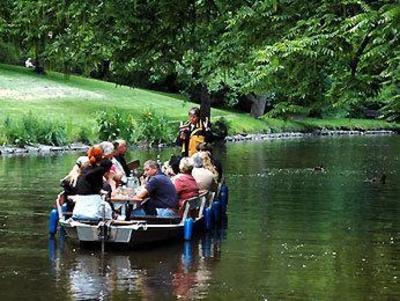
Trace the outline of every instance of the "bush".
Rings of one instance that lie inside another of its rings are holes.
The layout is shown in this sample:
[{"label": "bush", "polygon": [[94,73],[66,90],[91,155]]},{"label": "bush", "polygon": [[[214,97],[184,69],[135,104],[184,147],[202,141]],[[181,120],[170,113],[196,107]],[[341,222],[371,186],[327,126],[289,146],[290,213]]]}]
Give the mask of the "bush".
[{"label": "bush", "polygon": [[175,139],[177,124],[176,126],[172,126],[170,121],[164,116],[157,113],[151,109],[143,112],[139,120],[139,140],[143,141],[151,145],[155,143],[170,143]]},{"label": "bush", "polygon": [[[393,84],[386,86],[382,89],[377,97],[382,103],[382,107],[380,108],[380,112],[383,118],[390,122],[394,121],[399,122],[400,120],[400,89],[399,85]],[[398,74],[396,79],[400,79],[400,74]]]},{"label": "bush", "polygon": [[137,124],[132,115],[125,113],[121,113],[116,109],[109,111],[99,112],[96,119],[98,124],[98,131],[99,139],[102,140],[111,141],[120,138],[122,138],[129,142],[137,142],[139,135],[137,131]]},{"label": "bush", "polygon": [[4,121],[4,136],[6,137],[7,143],[21,147],[23,146],[31,143],[31,138],[30,138],[28,133],[25,128],[21,124],[16,122],[9,117],[6,117]]},{"label": "bush", "polygon": [[10,64],[13,65],[18,64],[20,63],[19,52],[18,48],[13,45],[14,44],[4,42],[0,40],[0,63]]},{"label": "bush", "polygon": [[168,126],[169,121],[165,116],[157,114],[153,109],[144,111],[140,116],[138,122],[135,121],[133,115],[129,114],[120,113],[115,109],[111,111],[99,113],[97,118],[99,139],[111,141],[120,138],[124,139],[131,143],[137,143],[141,141],[151,145],[155,143],[169,143],[173,141],[175,137],[175,126]]},{"label": "bush", "polygon": [[388,104],[381,108],[380,112],[383,114],[383,118],[390,122],[400,122],[400,96],[397,96],[393,98],[393,102],[388,103]]},{"label": "bush", "polygon": [[58,146],[65,145],[67,142],[66,126],[58,122],[46,119],[40,119],[30,113],[25,115],[19,120],[14,120],[7,116],[4,121],[4,134],[8,143],[21,147],[25,145],[34,144],[38,143]]},{"label": "bush", "polygon": [[276,104],[273,109],[266,114],[267,117],[272,118],[277,118],[288,119],[296,115],[308,115],[310,111],[310,109],[308,109],[302,106],[289,103],[290,102],[281,102],[277,104]]},{"label": "bush", "polygon": [[85,127],[81,127],[75,139],[75,141],[81,142],[85,144],[91,144],[91,140],[90,137],[92,137],[92,132],[89,128]]}]

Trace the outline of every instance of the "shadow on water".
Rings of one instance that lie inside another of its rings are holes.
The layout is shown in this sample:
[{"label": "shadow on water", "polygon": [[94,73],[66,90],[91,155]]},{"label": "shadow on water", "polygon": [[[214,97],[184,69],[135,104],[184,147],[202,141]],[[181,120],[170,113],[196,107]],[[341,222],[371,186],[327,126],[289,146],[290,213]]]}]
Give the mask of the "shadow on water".
[{"label": "shadow on water", "polygon": [[147,246],[129,251],[123,250],[112,250],[103,254],[98,250],[82,248],[67,244],[68,240],[63,233],[48,239],[48,256],[50,263],[50,272],[56,280],[56,285],[66,287],[75,300],[108,300],[123,295],[125,300],[190,300],[207,296],[207,290],[211,280],[213,271],[220,260],[221,254],[221,246],[226,234],[226,222],[223,227],[196,236],[190,241],[178,241],[156,246]]}]

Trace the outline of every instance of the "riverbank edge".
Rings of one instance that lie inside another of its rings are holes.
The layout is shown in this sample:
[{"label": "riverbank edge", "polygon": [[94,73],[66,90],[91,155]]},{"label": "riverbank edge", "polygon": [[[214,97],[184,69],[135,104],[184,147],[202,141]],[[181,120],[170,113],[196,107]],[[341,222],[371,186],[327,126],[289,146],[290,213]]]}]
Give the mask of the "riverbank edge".
[{"label": "riverbank edge", "polygon": [[[367,130],[363,131],[359,130],[318,130],[310,132],[289,132],[260,134],[262,133],[254,134],[239,134],[225,137],[225,141],[230,143],[246,141],[265,141],[272,140],[295,139],[318,137],[328,137],[351,136],[379,136],[396,135],[400,134],[399,131],[391,130]],[[28,145],[24,147],[0,146],[0,156],[11,156],[35,154],[45,155],[55,153],[84,152],[88,150],[89,146],[81,143],[75,143],[64,146],[58,146],[42,145],[32,146]],[[140,145],[136,147],[140,149],[149,148],[149,145]],[[171,146],[166,144],[161,144],[156,147],[161,148]]]}]

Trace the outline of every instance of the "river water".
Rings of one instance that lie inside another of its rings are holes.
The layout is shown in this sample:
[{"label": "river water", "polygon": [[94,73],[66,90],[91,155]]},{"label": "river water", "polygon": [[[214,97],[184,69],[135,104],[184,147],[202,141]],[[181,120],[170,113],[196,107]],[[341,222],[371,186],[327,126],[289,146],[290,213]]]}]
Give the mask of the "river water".
[{"label": "river water", "polygon": [[[226,180],[230,190],[228,217],[224,227],[196,238],[188,243],[179,241],[156,247],[126,251],[108,251],[103,257],[98,250],[87,250],[62,239],[49,240],[47,233],[48,213],[59,190],[58,183],[71,167],[78,154],[0,158],[0,300],[269,300],[400,300],[400,136],[382,137],[342,137],[229,144],[216,151],[224,166]],[[162,159],[167,159],[172,150],[131,152],[127,158],[140,158],[142,162],[159,154]],[[383,184],[378,181],[383,173],[387,181]]]}]

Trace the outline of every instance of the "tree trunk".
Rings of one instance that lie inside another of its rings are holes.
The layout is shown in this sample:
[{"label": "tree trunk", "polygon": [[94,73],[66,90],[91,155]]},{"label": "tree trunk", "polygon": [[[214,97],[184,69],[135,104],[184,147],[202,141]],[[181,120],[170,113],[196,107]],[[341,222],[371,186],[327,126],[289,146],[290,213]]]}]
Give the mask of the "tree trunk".
[{"label": "tree trunk", "polygon": [[44,50],[44,45],[42,45],[42,39],[39,39],[35,41],[35,66],[34,71],[39,74],[45,74],[44,65],[41,64],[41,53],[43,48]]},{"label": "tree trunk", "polygon": [[254,96],[256,95],[250,95],[249,98],[252,102],[250,115],[253,117],[257,118],[263,115],[264,114],[267,98],[265,95],[260,95]]},{"label": "tree trunk", "polygon": [[205,120],[207,117],[210,121],[211,107],[210,95],[209,95],[207,87],[203,85],[201,85],[200,99],[201,103],[200,108],[200,116],[202,120]]}]

